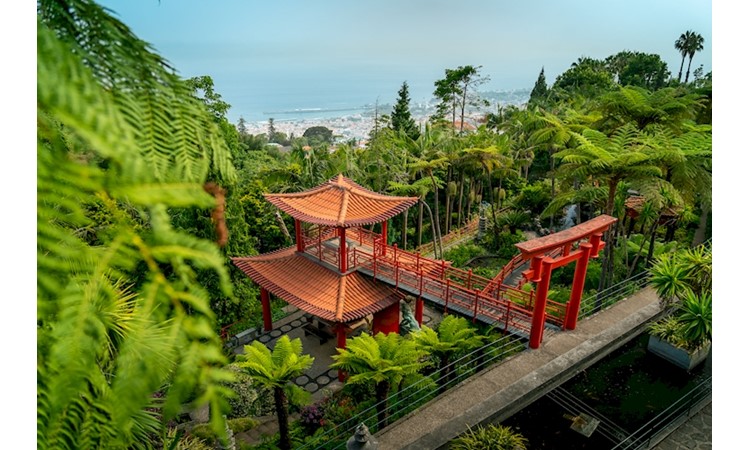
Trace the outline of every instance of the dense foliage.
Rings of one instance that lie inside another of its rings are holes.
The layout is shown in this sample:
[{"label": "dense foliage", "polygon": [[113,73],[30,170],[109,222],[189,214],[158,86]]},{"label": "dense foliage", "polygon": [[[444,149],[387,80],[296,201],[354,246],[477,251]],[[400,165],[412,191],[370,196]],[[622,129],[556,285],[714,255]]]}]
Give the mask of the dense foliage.
[{"label": "dense foliage", "polygon": [[213,426],[220,436],[224,431],[221,410],[226,389],[219,384],[230,375],[219,368],[225,362],[214,327],[215,316],[209,307],[209,292],[198,280],[197,271],[212,271],[218,290],[231,297],[231,286],[224,261],[216,244],[173,226],[172,213],[198,207],[206,214],[223,206],[203,189],[205,181],[232,182],[236,177],[229,149],[210,113],[192,94],[191,86],[173,74],[169,65],[100,6],[86,0],[42,1],[38,3],[37,48],[37,432],[38,448],[149,448],[152,441],[166,439],[164,425],[187,405],[211,405]]},{"label": "dense foliage", "polygon": [[[216,331],[231,325],[258,326],[260,319],[257,287],[228,262],[230,257],[269,252],[292,244],[293,221],[277,212],[262,196],[268,192],[295,192],[313,187],[341,173],[376,192],[420,196],[419,206],[390,220],[389,241],[411,250],[434,241],[433,251],[460,266],[480,255],[495,265],[473,269],[487,278],[516,253],[514,245],[531,233],[545,234],[564,228],[564,216],[575,224],[606,212],[619,220],[606,238],[607,252],[589,267],[586,291],[617,283],[653,264],[653,281],[665,301],[683,305],[675,319],[693,340],[710,339],[710,291],[697,284],[710,282],[710,260],[697,249],[670,259],[673,250],[699,244],[711,237],[711,75],[697,70],[688,84],[691,60],[704,44],[701,36],[689,30],[674,45],[688,61],[685,77],[671,78],[660,56],[626,50],[601,60],[582,57],[548,87],[542,69],[528,105],[502,108],[476,121],[478,129],[467,126],[471,108],[483,104],[476,91],[487,79],[479,66],[459,66],[434,83],[439,112],[419,131],[410,115],[407,83],[402,84],[394,111],[374,129],[366,146],[338,142],[331,129],[314,126],[298,137],[281,134],[269,120],[269,133],[249,135],[243,118],[236,128],[225,119],[229,108],[207,75],[183,81],[171,66],[106,10],[89,0],[45,0],[38,2],[37,71],[37,434],[40,448],[143,448],[179,439],[167,426],[184,408],[211,404],[212,435],[224,435],[222,414],[239,415],[261,411],[250,392],[234,383]],[[336,362],[379,403],[379,423],[388,423],[388,393],[426,365],[416,341],[382,336],[352,340]],[[287,405],[282,386],[307,363],[291,342],[284,357],[298,356],[283,377],[265,372],[251,360],[270,361],[259,349],[243,363],[249,372],[275,390],[277,406]],[[480,213],[488,220],[485,239],[443,253],[441,235],[460,227]],[[443,368],[450,364],[454,343],[438,329],[422,338],[422,346],[434,348]],[[558,270],[549,296],[564,303],[573,269]],[[320,405],[327,417],[345,417],[354,407],[343,402]],[[239,395],[227,409],[228,386]],[[308,411],[316,426],[321,411]],[[626,206],[633,196],[641,199],[635,208]]]}]

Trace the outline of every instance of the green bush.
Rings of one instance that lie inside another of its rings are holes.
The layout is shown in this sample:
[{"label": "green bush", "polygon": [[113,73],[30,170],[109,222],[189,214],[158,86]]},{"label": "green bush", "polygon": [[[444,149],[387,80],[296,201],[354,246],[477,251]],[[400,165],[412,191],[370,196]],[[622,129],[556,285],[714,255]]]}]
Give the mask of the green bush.
[{"label": "green bush", "polygon": [[228,400],[231,410],[227,413],[227,417],[231,419],[266,415],[274,412],[275,408],[271,391],[254,382],[250,376],[246,374],[243,370],[234,364],[231,364],[225,367],[235,375],[235,382],[223,383],[237,395]]},{"label": "green bush", "polygon": [[[244,432],[254,428],[259,424],[258,420],[248,417],[232,419],[227,421],[227,424],[234,434]],[[207,424],[200,424],[196,425],[191,429],[190,434],[195,437],[209,443],[213,443],[217,439],[217,435],[211,428],[210,424],[206,423]]]},{"label": "green bush", "polygon": [[525,437],[508,427],[500,425],[490,425],[486,427],[479,426],[474,430],[469,429],[467,433],[451,441],[450,450],[526,450],[528,441]]}]

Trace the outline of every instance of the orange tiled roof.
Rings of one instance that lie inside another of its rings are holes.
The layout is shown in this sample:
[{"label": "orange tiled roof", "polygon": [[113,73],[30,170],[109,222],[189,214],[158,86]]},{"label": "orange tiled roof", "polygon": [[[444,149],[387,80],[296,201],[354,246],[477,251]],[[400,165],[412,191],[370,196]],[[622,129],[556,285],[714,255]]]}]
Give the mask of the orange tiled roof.
[{"label": "orange tiled roof", "polygon": [[386,220],[407,209],[418,201],[418,197],[398,197],[379,194],[365,188],[345,177],[341,175],[317,187],[298,193],[276,194],[266,194],[265,197],[273,204],[293,217],[304,222],[322,225],[348,227],[372,224]]},{"label": "orange tiled roof", "polygon": [[280,298],[295,306],[320,318],[334,322],[349,322],[379,311],[399,301],[402,295],[397,291],[357,272],[353,272],[343,275],[322,266],[296,251],[295,246],[258,256],[232,258],[233,263],[259,285]]}]

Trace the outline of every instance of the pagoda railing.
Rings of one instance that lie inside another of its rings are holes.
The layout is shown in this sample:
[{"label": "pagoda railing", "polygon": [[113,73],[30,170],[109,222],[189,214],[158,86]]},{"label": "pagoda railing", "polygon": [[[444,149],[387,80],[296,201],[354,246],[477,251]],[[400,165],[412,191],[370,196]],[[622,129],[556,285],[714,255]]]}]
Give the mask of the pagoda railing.
[{"label": "pagoda railing", "polygon": [[[475,320],[478,313],[503,323],[503,315],[497,312],[504,309],[508,324],[522,330],[529,328],[530,324],[515,326],[514,322],[530,320],[534,302],[534,290],[526,291],[503,284],[500,276],[490,279],[475,274],[470,270],[463,270],[452,267],[449,262],[425,257],[420,254],[402,250],[396,245],[383,245],[382,235],[359,227],[347,229],[347,270],[362,268],[392,280],[397,287],[404,286],[442,300],[446,308],[449,304],[465,309]],[[318,227],[314,235],[304,234],[305,252],[319,260],[335,267],[339,266],[339,249],[337,229],[332,227]],[[564,304],[547,300],[546,320],[561,326],[567,309]],[[422,280],[421,291],[418,280]]]},{"label": "pagoda railing", "polygon": [[[477,288],[471,288],[449,277],[444,278],[426,273],[424,267],[417,272],[409,262],[404,263],[398,258],[394,260],[387,255],[372,254],[356,249],[355,254],[355,264],[360,268],[371,271],[376,279],[389,282],[396,287],[410,291],[422,296],[428,296],[441,302],[446,313],[450,307],[458,308],[475,320],[481,316],[487,318],[496,323],[505,330],[513,328],[530,334],[532,312],[510,300],[503,298],[498,299],[485,295]],[[461,271],[447,267],[444,272],[451,273],[454,277]],[[468,286],[474,286],[466,274],[465,276]],[[427,261],[421,261],[427,266],[432,259],[422,258]]]}]

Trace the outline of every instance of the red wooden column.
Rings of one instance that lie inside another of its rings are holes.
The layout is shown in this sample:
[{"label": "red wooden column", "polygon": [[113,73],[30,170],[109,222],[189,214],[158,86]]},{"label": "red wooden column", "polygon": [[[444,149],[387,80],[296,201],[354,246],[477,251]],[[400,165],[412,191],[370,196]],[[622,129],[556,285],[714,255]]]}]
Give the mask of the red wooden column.
[{"label": "red wooden column", "polygon": [[341,273],[345,273],[347,270],[347,257],[346,234],[346,228],[342,227],[338,227],[339,235],[340,239],[339,252],[340,261],[339,268]]},{"label": "red wooden column", "polygon": [[[343,324],[337,323],[335,329],[337,337],[337,348],[346,349],[346,337],[347,333],[346,328]],[[338,379],[340,382],[344,382],[346,378],[346,374],[343,370],[339,369],[338,372]]]},{"label": "red wooden column", "polygon": [[273,329],[272,324],[272,318],[269,293],[266,289],[261,287],[261,296],[262,310],[264,326],[264,331],[270,331]]},{"label": "red wooden column", "polygon": [[381,222],[382,249],[381,254],[381,255],[385,255],[386,253],[386,246],[388,245],[387,224],[387,220]]},{"label": "red wooden column", "polygon": [[553,261],[551,258],[544,257],[541,262],[541,272],[539,281],[538,281],[531,328],[529,347],[533,349],[539,348],[542,340],[545,321],[547,297],[549,288]]},{"label": "red wooden column", "polygon": [[423,321],[423,317],[424,301],[421,296],[417,298],[415,306],[415,318],[421,328]]},{"label": "red wooden column", "polygon": [[582,254],[576,262],[575,272],[571,292],[570,299],[567,305],[564,329],[575,330],[577,323],[577,319],[579,314],[580,306],[586,275],[589,258],[593,247],[590,243],[582,243],[578,246]]},{"label": "red wooden column", "polygon": [[302,235],[301,223],[299,219],[295,219],[295,235],[296,247],[298,252],[304,252],[305,249],[304,242]]},{"label": "red wooden column", "polygon": [[400,306],[398,301],[392,305],[374,314],[372,329],[373,336],[379,332],[386,334],[394,332],[399,333],[400,311]]}]

